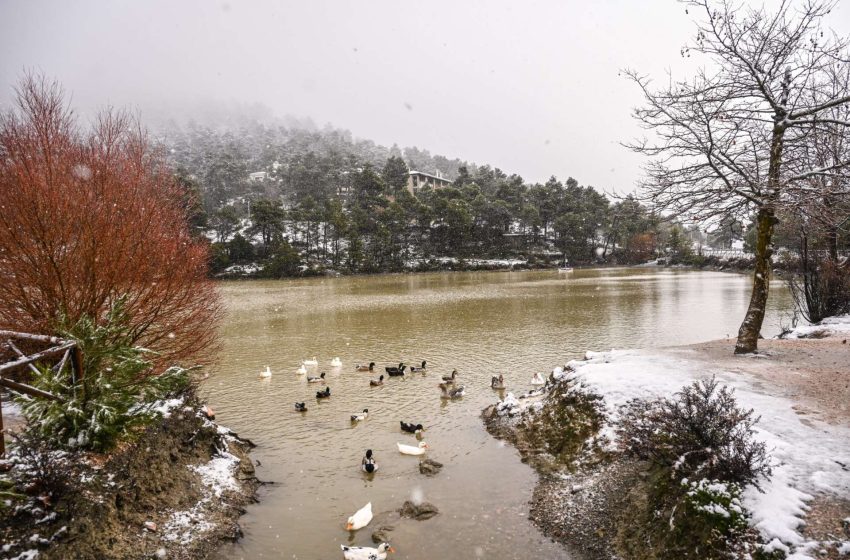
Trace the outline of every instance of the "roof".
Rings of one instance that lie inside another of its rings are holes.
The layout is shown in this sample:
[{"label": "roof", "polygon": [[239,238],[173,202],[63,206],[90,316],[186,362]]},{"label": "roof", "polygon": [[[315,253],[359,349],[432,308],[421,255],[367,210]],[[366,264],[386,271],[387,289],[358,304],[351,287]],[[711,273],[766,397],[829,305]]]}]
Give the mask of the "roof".
[{"label": "roof", "polygon": [[428,177],[437,180],[451,183],[453,180],[443,177],[441,177],[427,173],[413,170],[408,172],[409,175],[418,175]]}]

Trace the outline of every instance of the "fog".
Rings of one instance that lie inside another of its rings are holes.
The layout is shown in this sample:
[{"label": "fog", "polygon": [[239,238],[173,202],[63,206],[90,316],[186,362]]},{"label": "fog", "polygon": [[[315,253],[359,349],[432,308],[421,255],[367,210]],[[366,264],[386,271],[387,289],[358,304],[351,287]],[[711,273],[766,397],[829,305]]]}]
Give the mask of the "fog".
[{"label": "fog", "polygon": [[[403,2],[399,1],[286,3],[273,1],[232,2],[180,1],[61,2],[2,0],[0,4],[0,104],[9,104],[13,86],[27,68],[58,79],[73,97],[73,106],[85,115],[107,104],[137,108],[152,127],[165,119],[208,118],[230,112],[245,113],[263,119],[286,116],[341,127],[385,145],[416,146],[450,157],[494,165],[532,181],[571,176],[605,191],[630,191],[640,174],[640,158],[618,144],[641,134],[629,112],[641,100],[635,87],[618,74],[626,66],[663,80],[668,69],[678,76],[686,75],[698,61],[680,57],[680,49],[695,31],[684,5],[671,0],[632,1],[472,2]],[[837,7],[830,22],[839,33],[850,33],[850,2]]]}]

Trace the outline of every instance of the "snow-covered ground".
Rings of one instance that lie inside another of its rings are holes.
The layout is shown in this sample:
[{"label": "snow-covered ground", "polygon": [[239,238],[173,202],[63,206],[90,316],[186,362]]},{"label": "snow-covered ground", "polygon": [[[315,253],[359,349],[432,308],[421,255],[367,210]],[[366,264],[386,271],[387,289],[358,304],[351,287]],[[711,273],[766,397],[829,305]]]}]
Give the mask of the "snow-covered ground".
[{"label": "snow-covered ground", "polygon": [[[850,431],[846,426],[823,424],[809,418],[804,421],[794,410],[794,402],[771,391],[770,387],[741,373],[732,373],[702,360],[667,354],[662,350],[613,350],[609,352],[588,352],[585,360],[575,360],[568,364],[575,374],[603,396],[613,421],[620,405],[633,398],[652,398],[672,395],[695,380],[710,378],[713,374],[723,383],[734,388],[739,405],[754,409],[761,419],[757,426],[756,437],[766,442],[773,461],[773,476],[762,484],[762,491],[752,488],[746,488],[743,497],[745,506],[752,514],[751,523],[773,547],[785,550],[795,560],[810,558],[816,553],[815,543],[806,543],[799,531],[814,493],[824,493],[846,498],[850,495]],[[604,434],[611,438],[616,437],[610,425]],[[572,374],[556,371],[556,377]],[[845,325],[837,319],[831,325]]]},{"label": "snow-covered ground", "polygon": [[799,326],[784,334],[780,337],[789,339],[806,338],[818,338],[826,336],[833,336],[846,335],[850,334],[850,314],[825,318],[819,324],[811,325]]}]

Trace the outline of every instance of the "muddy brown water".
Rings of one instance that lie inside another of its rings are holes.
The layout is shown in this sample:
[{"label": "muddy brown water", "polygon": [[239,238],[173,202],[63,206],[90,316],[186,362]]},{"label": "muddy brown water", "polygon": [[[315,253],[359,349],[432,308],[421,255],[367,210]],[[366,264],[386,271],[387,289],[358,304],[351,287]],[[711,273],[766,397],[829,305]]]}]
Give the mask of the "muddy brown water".
[{"label": "muddy brown water", "polygon": [[[224,358],[203,389],[222,423],[257,443],[258,477],[276,483],[261,490],[259,503],[250,507],[241,521],[246,536],[240,542],[220,548],[215,558],[287,558],[308,560],[342,558],[340,544],[371,545],[370,535],[376,524],[351,534],[343,528],[347,517],[371,500],[375,513],[396,509],[413,496],[437,505],[441,514],[424,522],[404,520],[389,535],[397,560],[570,558],[569,552],[542,536],[526,517],[536,476],[512,448],[488,436],[478,415],[501,395],[488,386],[492,375],[504,374],[510,392],[526,391],[534,371],[547,371],[588,350],[685,344],[735,335],[748,301],[751,281],[746,275],[648,268],[580,270],[564,276],[553,271],[417,274],[278,281],[228,282],[220,285],[229,311],[223,328]],[[446,466],[432,479],[419,474],[417,458],[398,454],[396,442],[416,445],[414,436],[399,431],[399,420],[423,423],[430,456]],[[764,334],[775,335],[792,304],[782,283],[774,283]],[[317,356],[319,363],[308,375],[325,371],[332,398],[318,403],[314,392],[325,385],[308,384],[296,371],[302,359]],[[400,361],[415,364],[427,359],[427,372],[387,379],[382,387],[370,387],[369,380]],[[467,396],[457,401],[441,401],[437,383],[456,367]],[[373,449],[380,467],[372,478],[359,471],[360,461],[367,447]],[[377,362],[375,373],[355,372],[355,363]],[[366,421],[352,425],[350,414],[369,408]],[[293,411],[293,402],[306,401],[308,413]],[[270,380],[257,377],[268,365],[272,372]],[[343,360],[341,369],[329,366],[334,356]]]}]

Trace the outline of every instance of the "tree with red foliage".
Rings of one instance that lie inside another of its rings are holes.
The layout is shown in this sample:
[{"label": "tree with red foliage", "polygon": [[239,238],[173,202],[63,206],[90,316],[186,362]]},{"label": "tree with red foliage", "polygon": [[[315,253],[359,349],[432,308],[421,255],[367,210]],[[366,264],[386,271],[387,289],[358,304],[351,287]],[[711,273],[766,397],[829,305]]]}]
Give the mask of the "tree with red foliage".
[{"label": "tree with red foliage", "polygon": [[207,246],[191,236],[187,221],[185,191],[175,179],[160,150],[153,145],[137,122],[124,113],[110,110],[100,115],[89,129],[81,130],[58,84],[37,76],[27,75],[17,89],[17,105],[0,117],[0,329],[53,334],[85,317],[97,322],[104,320],[112,306],[121,299],[130,322],[133,344],[156,351],[155,370],[175,363],[203,363],[211,357],[221,308],[215,287],[207,277]]}]

